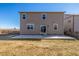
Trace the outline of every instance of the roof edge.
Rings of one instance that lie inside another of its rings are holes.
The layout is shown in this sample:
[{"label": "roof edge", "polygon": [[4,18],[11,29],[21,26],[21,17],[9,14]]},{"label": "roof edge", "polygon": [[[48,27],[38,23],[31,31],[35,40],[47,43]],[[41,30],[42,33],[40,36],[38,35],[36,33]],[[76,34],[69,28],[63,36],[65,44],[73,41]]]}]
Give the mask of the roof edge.
[{"label": "roof edge", "polygon": [[[38,11],[34,12],[36,11],[32,12],[32,11],[29,13],[44,13],[42,12],[47,13],[51,12],[56,13],[65,13],[65,11]],[[18,13],[28,13],[30,12],[23,11],[21,12]]]}]

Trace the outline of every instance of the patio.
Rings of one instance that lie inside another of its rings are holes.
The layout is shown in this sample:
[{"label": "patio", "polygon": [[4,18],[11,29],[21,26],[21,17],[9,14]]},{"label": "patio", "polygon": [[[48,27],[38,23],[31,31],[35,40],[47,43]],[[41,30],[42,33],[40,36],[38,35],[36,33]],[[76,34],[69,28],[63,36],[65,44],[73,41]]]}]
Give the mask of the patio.
[{"label": "patio", "polygon": [[11,37],[15,39],[19,38],[20,40],[20,38],[24,38],[37,39],[76,39],[76,38],[64,35],[19,35]]}]

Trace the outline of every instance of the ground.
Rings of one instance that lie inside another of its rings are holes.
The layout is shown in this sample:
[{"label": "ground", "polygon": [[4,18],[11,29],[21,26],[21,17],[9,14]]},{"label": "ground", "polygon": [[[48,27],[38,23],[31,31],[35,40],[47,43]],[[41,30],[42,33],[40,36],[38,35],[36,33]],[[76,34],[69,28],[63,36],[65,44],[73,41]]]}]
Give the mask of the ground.
[{"label": "ground", "polygon": [[69,38],[65,39],[59,39],[61,38],[57,39],[52,38],[54,39],[50,38],[52,39],[44,39],[46,38],[42,39],[33,39],[35,38],[31,39],[33,38],[29,39],[20,39],[22,38],[18,39],[19,38],[16,39],[10,38],[16,36],[14,35],[0,35],[0,55],[3,56],[77,56],[78,55],[79,57],[79,40],[75,39],[67,39]]},{"label": "ground", "polygon": [[78,55],[79,57],[79,40],[60,40],[62,39],[58,40],[53,40],[55,39],[51,40],[52,39],[48,40],[47,39],[45,40],[46,39],[39,40],[41,39],[37,40],[31,40],[27,39],[29,40],[25,39],[27,40],[0,40],[0,55],[3,56],[64,56],[62,55],[67,56],[77,56]]}]

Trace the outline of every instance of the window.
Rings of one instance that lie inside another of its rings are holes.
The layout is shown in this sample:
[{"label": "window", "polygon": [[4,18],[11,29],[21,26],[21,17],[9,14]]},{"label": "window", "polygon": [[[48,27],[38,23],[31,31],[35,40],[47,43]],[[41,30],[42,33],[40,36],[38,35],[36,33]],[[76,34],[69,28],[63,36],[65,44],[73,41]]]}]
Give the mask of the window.
[{"label": "window", "polygon": [[68,20],[69,24],[71,21],[72,20]]},{"label": "window", "polygon": [[69,32],[71,32],[71,28],[70,27]]},{"label": "window", "polygon": [[43,19],[46,19],[46,17],[47,16],[43,15]]},{"label": "window", "polygon": [[27,29],[30,30],[34,30],[34,24],[27,24]]},{"label": "window", "polygon": [[28,19],[28,14],[23,14],[22,17],[22,19]]},{"label": "window", "polygon": [[42,16],[42,20],[48,19],[47,18],[47,14],[45,13],[43,14],[42,14],[41,18]]},{"label": "window", "polygon": [[24,20],[26,18],[24,14],[23,17]]},{"label": "window", "polygon": [[53,27],[56,32],[58,29],[58,24],[53,24]]}]

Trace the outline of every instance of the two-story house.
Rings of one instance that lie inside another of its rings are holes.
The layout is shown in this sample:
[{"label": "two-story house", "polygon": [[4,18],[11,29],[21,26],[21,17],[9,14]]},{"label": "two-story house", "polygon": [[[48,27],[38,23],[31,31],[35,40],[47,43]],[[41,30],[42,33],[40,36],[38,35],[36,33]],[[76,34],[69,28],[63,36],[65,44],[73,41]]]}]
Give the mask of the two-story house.
[{"label": "two-story house", "polygon": [[63,26],[64,20],[64,12],[19,12],[20,14],[20,34],[64,34],[64,24]]},{"label": "two-story house", "polygon": [[75,36],[79,35],[79,14],[65,14],[64,17],[64,32],[66,32],[68,34],[73,35],[77,35]]}]

